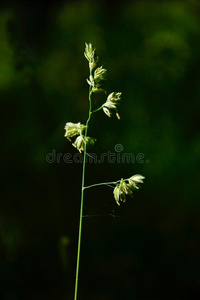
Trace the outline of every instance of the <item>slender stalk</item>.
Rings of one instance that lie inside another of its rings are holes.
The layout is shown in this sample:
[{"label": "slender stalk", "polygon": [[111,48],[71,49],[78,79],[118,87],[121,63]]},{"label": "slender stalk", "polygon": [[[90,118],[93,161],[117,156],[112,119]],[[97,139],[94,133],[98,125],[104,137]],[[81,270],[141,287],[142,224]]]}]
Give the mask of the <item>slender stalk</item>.
[{"label": "slender stalk", "polygon": [[[87,151],[87,143],[85,143],[84,150],[83,164],[82,175],[82,179],[81,198],[80,214],[79,223],[79,229],[78,244],[77,257],[76,274],[75,287],[74,300],[77,300],[78,284],[79,271],[80,257],[81,238],[82,230],[82,221],[83,211],[84,193],[85,174],[86,155]],[[88,127],[89,122],[91,117],[92,111],[91,113],[92,106],[91,99],[92,89],[93,88],[89,87],[89,115],[86,124],[85,137],[87,137]]]},{"label": "slender stalk", "polygon": [[[120,182],[121,180],[122,179],[112,182],[109,182],[99,183],[87,186],[84,187],[84,189],[85,189],[97,186],[105,185],[116,184]],[[129,179],[129,178],[125,179],[123,180],[126,181]]]},{"label": "slender stalk", "polygon": [[111,182],[99,183],[87,186],[84,187],[84,189],[87,189],[92,187],[104,185],[115,184],[118,182],[120,182],[120,180],[119,180],[115,182]]},{"label": "slender stalk", "polygon": [[94,113],[102,109],[104,105],[103,105],[97,109],[91,112]]}]

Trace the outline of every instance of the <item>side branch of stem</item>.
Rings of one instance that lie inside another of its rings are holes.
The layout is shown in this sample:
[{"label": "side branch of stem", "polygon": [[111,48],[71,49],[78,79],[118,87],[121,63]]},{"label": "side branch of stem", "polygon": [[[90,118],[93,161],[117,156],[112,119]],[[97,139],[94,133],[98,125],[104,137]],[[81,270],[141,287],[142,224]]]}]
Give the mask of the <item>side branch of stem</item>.
[{"label": "side branch of stem", "polygon": [[114,182],[109,182],[99,183],[87,186],[84,187],[84,189],[85,189],[91,188],[96,186],[107,185],[116,184],[121,181],[119,180]]}]

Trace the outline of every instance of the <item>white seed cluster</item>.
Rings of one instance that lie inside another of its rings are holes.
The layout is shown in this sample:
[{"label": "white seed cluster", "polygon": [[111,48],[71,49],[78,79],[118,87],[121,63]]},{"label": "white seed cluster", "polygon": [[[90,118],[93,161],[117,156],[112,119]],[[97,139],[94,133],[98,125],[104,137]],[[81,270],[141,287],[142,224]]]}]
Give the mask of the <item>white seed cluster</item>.
[{"label": "white seed cluster", "polygon": [[95,138],[89,137],[88,136],[86,137],[81,135],[79,136],[78,136],[72,145],[81,153],[81,151],[84,151],[85,147],[85,145],[89,146],[93,146],[96,140]]},{"label": "white seed cluster", "polygon": [[96,66],[98,59],[98,58],[95,53],[95,47],[94,49],[91,43],[88,43],[90,44],[85,43],[85,50],[84,54],[89,63],[89,67],[91,72]]},{"label": "white seed cluster", "polygon": [[115,112],[119,120],[120,118],[120,117],[118,113],[118,107],[120,103],[121,98],[119,97],[121,97],[121,93],[119,92],[112,92],[107,98],[106,102],[103,105],[103,110],[107,116],[111,117],[112,113]]},{"label": "white seed cluster", "polygon": [[86,126],[80,123],[75,123],[67,122],[64,128],[66,131],[64,136],[68,138],[69,141],[71,141],[71,138],[77,136],[73,144],[72,145],[80,152],[84,151],[86,143],[88,145],[86,146],[91,146],[95,143],[96,139],[91,137],[85,137],[83,134],[86,128]]},{"label": "white seed cluster", "polygon": [[125,179],[121,179],[120,183],[115,186],[113,193],[117,204],[120,205],[120,201],[122,202],[126,202],[126,197],[128,196],[133,197],[133,191],[137,190],[140,188],[139,183],[143,183],[143,179],[145,179],[145,177],[139,174],[135,174],[137,175],[134,175],[128,179],[124,180]]},{"label": "white seed cluster", "polygon": [[[86,42],[85,52],[85,54],[84,52],[86,58],[89,62],[90,74],[89,79],[86,79],[88,84],[92,87],[92,92],[94,93],[99,92],[103,92],[108,93],[103,89],[102,88],[102,83],[106,78],[107,71],[103,66],[97,67],[92,73],[92,71],[95,66],[96,68],[97,60],[95,60],[95,50],[90,42],[88,45]],[[114,111],[118,119],[120,119],[119,113],[118,112],[118,108],[120,100],[121,94],[120,92],[112,92],[107,98],[106,102],[101,107],[106,115],[110,117],[111,117]]]},{"label": "white seed cluster", "polygon": [[70,122],[66,123],[66,124],[64,128],[66,131],[64,136],[68,138],[71,142],[71,138],[77,135],[81,135],[84,131],[86,127],[86,126],[80,123],[81,122],[77,123],[73,123]]}]

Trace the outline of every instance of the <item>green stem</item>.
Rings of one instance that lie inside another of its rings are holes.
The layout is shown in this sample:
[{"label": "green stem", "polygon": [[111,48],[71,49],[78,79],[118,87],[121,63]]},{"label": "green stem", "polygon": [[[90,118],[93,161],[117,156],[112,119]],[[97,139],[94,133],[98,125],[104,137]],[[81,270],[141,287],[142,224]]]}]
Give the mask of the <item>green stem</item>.
[{"label": "green stem", "polygon": [[102,105],[102,106],[95,110],[90,113],[94,113],[102,109],[104,105]]},{"label": "green stem", "polygon": [[[81,240],[82,226],[83,205],[84,197],[84,191],[85,173],[86,155],[87,148],[87,144],[85,142],[84,151],[83,165],[82,174],[82,180],[81,199],[80,213],[79,224],[79,229],[78,244],[77,259],[76,272],[75,291],[74,296],[74,300],[77,300],[78,284],[79,269],[80,255]],[[91,98],[92,90],[90,86],[89,88],[89,115],[86,124],[85,137],[87,137],[88,126],[91,116],[91,108],[92,110]]]},{"label": "green stem", "polygon": [[103,185],[116,184],[118,182],[120,182],[120,180],[119,180],[115,182],[111,182],[99,183],[87,186],[84,187],[84,189],[85,189],[97,186]]},{"label": "green stem", "polygon": [[[122,179],[112,182],[109,182],[99,183],[87,186],[84,187],[84,189],[91,188],[92,187],[104,185],[115,184],[119,183],[121,180]],[[125,179],[123,180],[126,181],[129,179],[129,178]]]}]

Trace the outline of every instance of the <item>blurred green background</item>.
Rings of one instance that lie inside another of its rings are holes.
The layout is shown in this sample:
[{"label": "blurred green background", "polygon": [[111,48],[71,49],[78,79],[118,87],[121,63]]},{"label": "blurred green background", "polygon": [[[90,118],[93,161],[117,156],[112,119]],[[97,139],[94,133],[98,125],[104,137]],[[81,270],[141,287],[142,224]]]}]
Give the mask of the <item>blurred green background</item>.
[{"label": "blurred green background", "polygon": [[[146,177],[143,187],[134,197],[119,207],[115,204],[111,187],[102,187],[86,190],[83,214],[99,216],[83,218],[83,229],[79,285],[79,299],[111,300],[156,299],[200,299],[200,206],[199,202],[200,138],[200,2],[195,0],[175,1],[103,1],[2,1],[0,12],[0,91],[2,131],[1,157],[0,244],[0,300],[55,300],[73,299],[80,200],[81,173],[82,167],[80,163],[67,163],[62,159],[65,152],[74,155],[76,151],[64,137],[65,122],[86,122],[88,110],[88,87],[85,80],[88,76],[88,64],[83,55],[85,42],[91,42],[96,48],[101,62],[108,70],[108,79],[105,85],[108,91],[122,91],[123,103],[120,109],[121,120],[107,118],[101,111],[91,120],[90,135],[97,138],[97,143],[91,151],[100,155],[109,151],[115,153],[115,144],[124,145],[121,153],[143,154],[143,162],[110,163],[105,159],[102,164],[88,163],[86,167],[86,184],[116,180],[140,173]],[[59,162],[47,163],[46,156],[53,151],[62,155]],[[95,103],[105,100],[95,97]],[[119,217],[111,217],[111,213]]]}]

